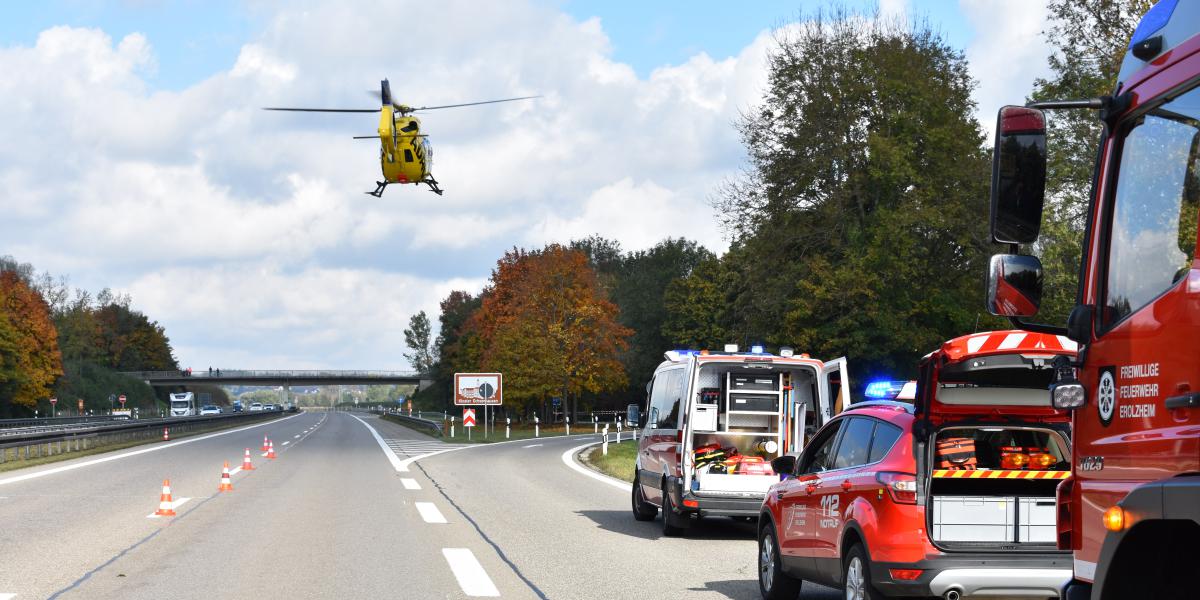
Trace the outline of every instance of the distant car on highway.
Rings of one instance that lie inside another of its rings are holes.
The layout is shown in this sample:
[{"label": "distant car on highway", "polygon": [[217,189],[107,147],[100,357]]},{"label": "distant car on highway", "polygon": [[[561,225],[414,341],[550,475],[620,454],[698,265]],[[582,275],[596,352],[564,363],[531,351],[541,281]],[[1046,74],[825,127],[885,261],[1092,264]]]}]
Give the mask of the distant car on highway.
[{"label": "distant car on highway", "polygon": [[297,405],[294,403],[288,403],[286,408],[287,412],[291,413],[295,413],[299,410]]},{"label": "distant car on highway", "polygon": [[205,405],[201,407],[199,414],[202,416],[213,415],[218,415],[222,412],[220,408],[214,405]]},{"label": "distant car on highway", "polygon": [[244,409],[243,404],[239,401],[234,401],[231,406],[232,412],[242,412]]},{"label": "distant car on highway", "polygon": [[252,402],[249,407],[249,411],[253,412],[260,411],[264,411],[264,404],[257,402]]}]

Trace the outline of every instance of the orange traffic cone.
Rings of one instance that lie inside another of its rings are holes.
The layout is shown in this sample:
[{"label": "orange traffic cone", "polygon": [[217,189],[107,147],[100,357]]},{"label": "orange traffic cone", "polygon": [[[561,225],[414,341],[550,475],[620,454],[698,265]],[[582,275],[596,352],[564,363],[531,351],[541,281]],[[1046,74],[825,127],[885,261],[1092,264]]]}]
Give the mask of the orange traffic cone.
[{"label": "orange traffic cone", "polygon": [[269,459],[275,459],[276,457],[273,445],[273,442],[268,442],[268,452],[266,458]]},{"label": "orange traffic cone", "polygon": [[218,491],[220,492],[233,491],[229,470],[228,461],[225,461]]},{"label": "orange traffic cone", "polygon": [[169,430],[168,428],[164,428],[163,433],[163,441],[169,441]]},{"label": "orange traffic cone", "polygon": [[265,434],[261,450],[262,451],[264,452],[268,450],[269,443],[269,439]]},{"label": "orange traffic cone", "polygon": [[249,448],[245,449],[244,459],[242,467],[241,467],[243,471],[253,470],[255,468],[251,462],[251,457]]},{"label": "orange traffic cone", "polygon": [[154,514],[157,516],[176,516],[176,513],[173,509],[173,503],[169,481],[169,479],[164,479],[160,499],[160,505],[158,509]]}]

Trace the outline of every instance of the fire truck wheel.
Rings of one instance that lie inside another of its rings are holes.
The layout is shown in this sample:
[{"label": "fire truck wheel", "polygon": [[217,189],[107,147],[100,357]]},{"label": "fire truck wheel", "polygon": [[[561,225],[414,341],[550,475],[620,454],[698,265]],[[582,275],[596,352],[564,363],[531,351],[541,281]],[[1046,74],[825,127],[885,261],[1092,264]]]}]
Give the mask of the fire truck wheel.
[{"label": "fire truck wheel", "polygon": [[635,520],[640,521],[650,521],[654,519],[658,512],[658,508],[646,501],[643,495],[642,487],[637,476],[635,476],[632,491],[632,510]]}]

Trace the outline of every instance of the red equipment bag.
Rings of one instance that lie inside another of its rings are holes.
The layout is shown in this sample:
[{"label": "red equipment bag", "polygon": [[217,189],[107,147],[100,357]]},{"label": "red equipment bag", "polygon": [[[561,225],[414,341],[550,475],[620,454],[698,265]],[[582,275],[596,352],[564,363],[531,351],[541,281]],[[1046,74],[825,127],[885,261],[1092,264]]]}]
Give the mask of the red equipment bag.
[{"label": "red equipment bag", "polygon": [[774,473],[770,463],[766,462],[764,458],[755,456],[738,456],[739,460],[736,468],[736,474],[759,475],[773,475]]},{"label": "red equipment bag", "polygon": [[976,470],[977,463],[974,440],[970,438],[950,437],[936,441],[936,465],[937,469],[956,470]]}]

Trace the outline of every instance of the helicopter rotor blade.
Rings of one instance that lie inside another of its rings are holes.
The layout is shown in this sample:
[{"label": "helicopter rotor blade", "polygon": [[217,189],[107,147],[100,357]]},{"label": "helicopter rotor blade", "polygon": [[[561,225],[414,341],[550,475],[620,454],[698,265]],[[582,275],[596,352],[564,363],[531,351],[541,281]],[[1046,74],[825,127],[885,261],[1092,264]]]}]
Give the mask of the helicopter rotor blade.
[{"label": "helicopter rotor blade", "polygon": [[512,98],[484,101],[449,105],[431,106],[415,107],[410,110],[417,111],[441,109],[450,108],[472,106],[489,104],[507,102],[541,98],[540,94],[534,96],[518,97]]},{"label": "helicopter rotor blade", "polygon": [[278,111],[303,112],[316,112],[339,113],[377,113],[380,109],[376,108],[372,109],[337,109],[315,108],[299,108],[277,107],[264,107],[263,110]]}]

